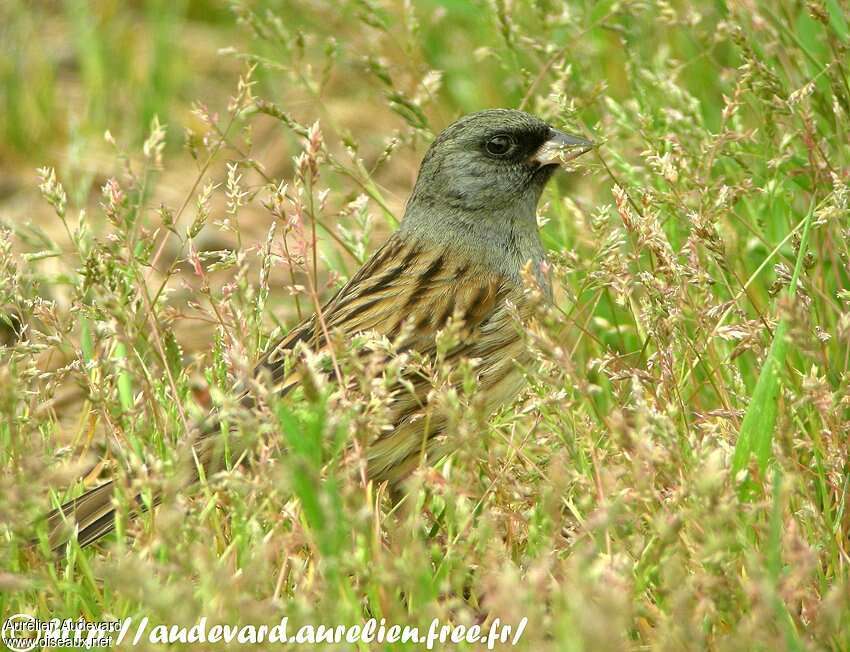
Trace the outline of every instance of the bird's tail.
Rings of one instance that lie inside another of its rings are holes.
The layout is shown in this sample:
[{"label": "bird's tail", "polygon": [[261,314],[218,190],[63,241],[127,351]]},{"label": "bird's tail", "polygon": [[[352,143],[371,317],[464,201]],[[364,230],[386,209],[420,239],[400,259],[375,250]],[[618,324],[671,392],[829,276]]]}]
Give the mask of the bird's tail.
[{"label": "bird's tail", "polygon": [[[51,549],[55,551],[61,550],[74,535],[82,548],[114,531],[116,524],[116,505],[113,499],[116,492],[115,480],[109,480],[100,485],[67,502],[51,512],[45,517],[48,524],[48,539]],[[199,480],[198,464],[208,474],[217,469],[223,440],[215,434],[219,431],[219,421],[213,416],[200,424],[196,439],[191,443],[192,457],[184,466],[185,475],[182,479],[187,486]],[[134,497],[128,516],[134,518],[160,503],[161,497],[154,492],[151,506],[146,503],[139,494]],[[238,454],[243,449],[244,441],[233,441],[232,450]]]},{"label": "bird's tail", "polygon": [[[69,541],[76,530],[76,537],[80,546],[87,546],[114,530],[115,526],[116,508],[113,501],[115,490],[114,482],[109,480],[61,506],[47,515],[48,531],[48,539],[51,549],[59,550]],[[137,496],[136,502],[142,510],[142,500]]]}]

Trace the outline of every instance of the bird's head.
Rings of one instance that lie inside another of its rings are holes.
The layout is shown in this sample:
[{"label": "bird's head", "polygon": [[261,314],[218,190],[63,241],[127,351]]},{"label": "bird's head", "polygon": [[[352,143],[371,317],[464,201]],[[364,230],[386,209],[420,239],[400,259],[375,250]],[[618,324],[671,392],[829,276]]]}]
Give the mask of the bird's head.
[{"label": "bird's head", "polygon": [[470,114],[451,124],[433,141],[422,162],[417,182],[408,207],[408,214],[424,210],[466,216],[472,219],[484,219],[488,215],[496,217],[501,213],[510,213],[516,218],[528,215],[533,217],[544,186],[558,166],[590,150],[593,145],[588,140],[560,132],[535,116],[518,110],[494,109]]}]

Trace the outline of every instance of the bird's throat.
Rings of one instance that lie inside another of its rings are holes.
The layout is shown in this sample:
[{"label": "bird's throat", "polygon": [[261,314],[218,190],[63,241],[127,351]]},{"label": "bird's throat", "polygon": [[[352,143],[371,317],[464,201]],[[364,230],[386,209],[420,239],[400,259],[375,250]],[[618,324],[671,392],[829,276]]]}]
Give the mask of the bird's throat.
[{"label": "bird's throat", "polygon": [[458,250],[458,255],[477,261],[481,266],[522,283],[522,269],[530,262],[539,282],[548,293],[548,282],[541,270],[541,265],[546,259],[536,224],[536,202],[523,205],[515,205],[506,209],[486,211],[445,211],[436,216],[431,210],[419,212],[416,206],[409,206],[400,228],[400,235],[407,238],[413,238],[429,245]]}]

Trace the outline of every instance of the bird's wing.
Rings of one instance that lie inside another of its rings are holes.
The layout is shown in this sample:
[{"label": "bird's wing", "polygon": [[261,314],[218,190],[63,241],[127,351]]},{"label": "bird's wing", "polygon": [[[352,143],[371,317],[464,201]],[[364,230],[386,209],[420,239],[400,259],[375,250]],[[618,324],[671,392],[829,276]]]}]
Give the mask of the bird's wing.
[{"label": "bird's wing", "polygon": [[[494,334],[506,332],[501,320],[510,318],[504,311],[504,299],[517,292],[515,285],[499,275],[485,272],[476,264],[454,255],[452,251],[409,241],[396,235],[389,239],[320,311],[327,332],[338,332],[350,336],[367,330],[396,339],[406,323],[412,327],[406,330],[399,347],[431,356],[435,350],[435,335],[451,317],[462,321],[461,341],[449,355],[474,357],[487,351],[481,347],[499,346],[498,336],[487,345],[476,333],[489,330]],[[269,348],[256,367],[256,375],[270,374],[274,388],[285,393],[299,382],[298,372],[286,365],[287,354],[300,342],[315,352],[326,348],[325,331],[317,315],[313,315]]]}]

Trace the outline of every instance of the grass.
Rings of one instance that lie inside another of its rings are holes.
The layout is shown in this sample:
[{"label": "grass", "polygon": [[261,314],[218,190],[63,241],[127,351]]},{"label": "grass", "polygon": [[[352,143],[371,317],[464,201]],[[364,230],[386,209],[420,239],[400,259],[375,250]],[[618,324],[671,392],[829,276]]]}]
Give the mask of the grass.
[{"label": "grass", "polygon": [[[517,622],[529,619],[518,648],[559,650],[686,649],[850,650],[850,604],[847,434],[850,430],[850,279],[848,11],[838,0],[725,2],[433,2],[251,3],[69,2],[49,8],[14,2],[3,6],[0,69],[0,310],[0,615],[138,619],[191,626],[202,616],[219,623],[359,623],[371,616],[399,624]],[[526,333],[536,362],[527,369],[529,389],[518,402],[487,421],[474,411],[474,374],[458,392],[440,391],[464,446],[453,457],[412,477],[408,501],[394,508],[381,489],[360,481],[358,449],[382,420],[384,379],[352,353],[365,341],[338,343],[334,371],[374,393],[341,392],[317,369],[302,390],[253,417],[234,406],[233,384],[277,332],[285,332],[351,274],[397,224],[425,146],[456,115],[490,106],[520,106],[603,143],[596,157],[552,183],[541,208],[542,233],[556,280],[555,301]],[[136,490],[162,489],[164,503],[98,546],[52,560],[35,519],[109,470],[119,475],[125,505]],[[190,494],[177,491],[186,424],[205,415],[216,404],[252,446]]]},{"label": "grass", "polygon": [[[776,426],[780,387],[779,371],[786,361],[788,344],[788,322],[781,318],[777,325],[770,348],[766,357],[740,429],[732,462],[732,473],[740,472],[746,465],[751,454],[755,454],[758,465],[763,474],[771,458],[773,434]],[[795,298],[805,255],[808,250],[809,237],[814,205],[805,217],[800,244],[793,273],[787,291],[787,295],[791,300]]]}]

